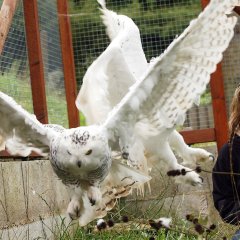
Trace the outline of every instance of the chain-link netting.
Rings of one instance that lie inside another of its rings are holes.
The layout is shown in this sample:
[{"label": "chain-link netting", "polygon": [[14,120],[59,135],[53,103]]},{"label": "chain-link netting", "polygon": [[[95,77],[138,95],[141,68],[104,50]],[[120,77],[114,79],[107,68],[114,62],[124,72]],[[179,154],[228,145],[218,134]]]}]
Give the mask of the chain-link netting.
[{"label": "chain-link netting", "polygon": [[44,68],[44,73],[46,85],[47,105],[48,109],[49,123],[56,123],[68,128],[67,110],[65,92],[64,84],[64,80],[61,49],[59,28],[57,8],[57,0],[38,0],[38,10],[40,29],[41,42],[43,58]]},{"label": "chain-link netting", "polygon": [[[189,22],[199,14],[201,10],[201,4],[199,0],[174,0],[176,1],[167,0],[163,1],[159,0],[150,1],[150,0],[110,0],[105,2],[108,8],[117,12],[117,13],[124,14],[132,18],[140,30],[143,48],[148,61],[153,57],[159,56],[171,42],[178,35],[188,26]],[[77,0],[72,2],[71,17],[76,70],[79,89],[81,84],[83,76],[90,64],[102,53],[109,43],[109,40],[106,35],[104,26],[101,20],[100,15],[99,7],[96,0],[81,1]],[[211,102],[211,97],[208,89],[202,98],[200,107],[194,107],[188,112],[184,126],[185,128],[196,129],[213,127],[213,122]]]},{"label": "chain-link netting", "polygon": [[230,106],[233,95],[236,88],[240,83],[240,17],[237,24],[235,28],[235,34],[231,42],[229,47],[224,54],[222,65],[224,81],[224,87],[226,102],[228,113],[229,115]]},{"label": "chain-link netting", "polygon": [[[65,93],[61,52],[57,8],[56,0],[38,0],[38,12],[40,29],[41,43],[43,58],[45,81],[49,122],[52,123],[60,124],[66,127],[68,126],[67,111]],[[23,5],[22,1],[19,1],[6,41],[4,45],[3,53],[0,57],[0,90],[10,95],[19,103],[30,112],[33,112],[32,101],[32,96],[30,79],[28,59],[27,55],[26,38]],[[0,0],[0,5],[2,4],[2,0]]]},{"label": "chain-link netting", "polygon": [[[28,64],[26,46],[25,29],[23,9],[22,1],[19,1],[10,29],[5,42],[2,54],[0,56],[0,90],[6,93],[15,98],[17,102],[24,106],[28,111],[33,112],[32,103],[32,98],[30,80]],[[2,0],[0,0],[0,7],[2,4]]]}]

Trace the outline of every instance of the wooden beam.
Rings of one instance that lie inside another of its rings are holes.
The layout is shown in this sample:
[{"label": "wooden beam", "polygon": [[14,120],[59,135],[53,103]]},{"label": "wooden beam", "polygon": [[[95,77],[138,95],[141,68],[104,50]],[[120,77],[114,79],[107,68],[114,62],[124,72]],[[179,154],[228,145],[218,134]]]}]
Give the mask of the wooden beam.
[{"label": "wooden beam", "polygon": [[[222,71],[221,63],[219,63],[215,72],[211,76],[210,86],[212,98],[212,104],[213,110],[214,122],[216,137],[217,147],[219,151],[225,142],[226,143],[228,139],[228,128],[227,111],[225,98],[224,89],[224,81]],[[205,8],[210,1],[208,0],[201,0],[202,8]]]},{"label": "wooden beam", "polygon": [[41,49],[41,43],[40,39],[39,24],[37,4],[37,0],[23,0],[24,12],[25,24],[27,44],[28,56],[30,72],[31,82],[33,105],[34,112],[38,120],[43,123],[48,123],[47,104],[46,100],[45,85],[44,77],[43,62],[42,54]]},{"label": "wooden beam", "polygon": [[223,77],[221,64],[218,64],[217,69],[212,75],[211,77],[210,86],[212,98],[212,102],[214,121],[215,130],[216,134],[216,138],[218,150],[228,141],[228,126],[227,111],[225,98],[224,89],[224,81]]},{"label": "wooden beam", "polygon": [[[209,4],[210,0],[201,0],[202,9],[203,9]],[[238,6],[234,8],[234,10],[239,16],[240,14],[240,7]]]},{"label": "wooden beam", "polygon": [[201,4],[202,8],[203,9],[209,4],[210,0],[201,0]]},{"label": "wooden beam", "polygon": [[191,144],[200,143],[211,142],[215,142],[216,140],[215,130],[214,128],[210,128],[208,129],[192,130],[180,131],[180,133],[183,137],[186,143],[190,145]]},{"label": "wooden beam", "polygon": [[12,21],[16,8],[17,8],[18,0],[4,0],[1,7],[0,14],[0,52],[0,56],[2,52],[4,47],[5,41],[7,37]]},{"label": "wooden beam", "polygon": [[234,10],[239,16],[240,14],[240,6],[238,6],[234,8]]},{"label": "wooden beam", "polygon": [[61,45],[63,64],[65,84],[66,97],[67,103],[68,115],[69,123],[69,127],[76,127],[80,126],[79,116],[79,112],[76,107],[75,102],[77,95],[77,87],[75,73],[74,55],[73,53],[72,36],[70,20],[68,13],[68,7],[67,0],[57,0],[58,11],[59,21],[59,25]]},{"label": "wooden beam", "polygon": [[[4,157],[5,158],[22,158],[20,159],[29,158],[40,158],[38,159],[44,158],[44,157],[34,152],[32,152],[29,156],[25,157],[24,157],[17,155],[10,155],[7,150],[2,150],[4,151],[0,151],[0,158]],[[0,161],[1,163],[1,158]]]}]

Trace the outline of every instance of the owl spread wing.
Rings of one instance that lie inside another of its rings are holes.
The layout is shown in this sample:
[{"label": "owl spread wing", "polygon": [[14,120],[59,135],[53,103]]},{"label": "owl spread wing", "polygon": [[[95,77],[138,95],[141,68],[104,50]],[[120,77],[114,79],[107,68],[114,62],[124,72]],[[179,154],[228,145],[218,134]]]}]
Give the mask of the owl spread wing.
[{"label": "owl spread wing", "polygon": [[102,7],[102,14],[103,21],[106,27],[107,33],[111,41],[110,45],[106,49],[93,63],[88,69],[83,79],[83,83],[77,98],[76,100],[76,104],[79,110],[83,112],[86,118],[88,124],[102,123],[106,119],[107,115],[115,105],[119,103],[124,96],[128,91],[129,87],[146,71],[148,65],[142,48],[139,30],[132,20],[126,16],[118,15],[114,12],[105,8],[105,1],[99,1]]},{"label": "owl spread wing", "polygon": [[193,20],[181,35],[170,44],[163,54],[158,57],[141,79],[133,85],[122,100],[110,113],[104,124],[109,131],[110,137],[113,136],[116,131],[120,132],[126,126],[133,126],[139,119],[140,115],[148,116],[148,120],[160,133],[163,129],[172,128],[176,125],[183,123],[186,111],[198,100],[200,96],[205,90],[210,78],[210,74],[214,72],[216,68],[216,64],[220,62],[222,58],[222,54],[228,46],[230,41],[234,34],[233,30],[237,20],[236,16],[228,15],[236,5],[240,5],[240,0],[212,0],[211,2],[199,16],[197,19]]},{"label": "owl spread wing", "polygon": [[[107,50],[103,52],[88,69],[85,75],[83,80],[83,84],[76,100],[76,104],[79,110],[83,112],[89,125],[97,123],[101,123],[105,120],[107,115],[111,110],[124,96],[124,95],[135,80],[131,74],[121,51],[117,46],[110,45]],[[118,81],[120,76],[122,77],[123,81]],[[116,94],[111,94],[114,92]]]},{"label": "owl spread wing", "polygon": [[33,151],[41,155],[45,155],[49,150],[49,141],[51,134],[55,133],[49,128],[47,128],[36,119],[35,115],[31,114],[26,111],[19,105],[10,97],[4,93],[0,92],[0,135],[2,140],[1,145],[2,150],[6,146],[7,150],[13,155],[27,156]]}]

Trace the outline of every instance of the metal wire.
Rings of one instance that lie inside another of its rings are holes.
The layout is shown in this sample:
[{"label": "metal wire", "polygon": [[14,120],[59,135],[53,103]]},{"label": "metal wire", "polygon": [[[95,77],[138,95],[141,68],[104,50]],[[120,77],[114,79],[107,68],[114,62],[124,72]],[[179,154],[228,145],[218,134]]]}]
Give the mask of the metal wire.
[{"label": "metal wire", "polygon": [[58,23],[57,4],[57,0],[38,0],[38,11],[40,31],[41,44],[43,57],[44,71],[46,90],[49,123],[59,124],[65,126],[63,127],[68,127],[67,108],[65,95],[64,80],[61,49],[59,27]]},{"label": "metal wire", "polygon": [[[24,22],[22,1],[19,1],[8,35],[3,49],[2,55],[0,55],[0,90],[6,93],[15,98],[17,102],[24,106],[28,111],[33,112],[32,103],[32,98],[30,81],[29,70],[27,63],[28,62],[27,58],[26,43]],[[2,4],[2,0],[0,0],[0,5]]]},{"label": "metal wire", "polygon": [[[57,9],[56,0],[50,0],[42,1],[38,0],[38,11],[40,30],[41,45],[42,49],[46,90],[49,122],[62,125],[68,128],[67,109],[66,104],[64,83],[62,61],[59,32]],[[33,112],[32,101],[32,96],[30,78],[25,35],[25,26],[22,0],[20,0],[16,11],[4,46],[3,53],[0,57],[0,90],[10,95],[19,103],[30,112]],[[3,2],[0,0],[0,4]]]},{"label": "metal wire", "polygon": [[[132,18],[139,28],[144,51],[148,61],[153,57],[159,56],[177,35],[178,35],[188,26],[189,22],[199,14],[201,10],[201,5],[199,0],[156,0],[152,1],[146,0],[108,0],[106,3],[108,8],[117,12],[117,13],[124,14]],[[100,12],[96,0],[89,0],[87,1],[73,1],[71,13],[72,31],[73,35],[74,49],[76,68],[76,72],[79,88],[83,77],[89,65],[102,53],[109,43],[109,41],[106,35],[104,26],[100,18]],[[213,121],[211,103],[211,98],[208,92],[202,99],[202,103],[200,107],[195,107],[188,112],[185,120],[184,128],[192,129],[196,129],[213,127]]]},{"label": "metal wire", "polygon": [[228,114],[229,114],[230,106],[233,95],[236,88],[239,85],[240,81],[240,29],[240,18],[238,18],[238,22],[235,28],[235,34],[231,42],[229,47],[224,54],[222,65],[224,81],[224,89],[225,93],[226,105],[228,110]]}]

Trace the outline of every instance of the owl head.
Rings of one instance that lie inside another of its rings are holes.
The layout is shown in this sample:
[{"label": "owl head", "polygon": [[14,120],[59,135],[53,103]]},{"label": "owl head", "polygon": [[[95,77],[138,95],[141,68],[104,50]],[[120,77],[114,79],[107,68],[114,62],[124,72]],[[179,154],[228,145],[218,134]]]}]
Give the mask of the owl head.
[{"label": "owl head", "polygon": [[109,160],[111,153],[106,135],[101,127],[95,126],[89,126],[87,127],[81,127],[66,130],[53,140],[51,146],[51,158],[53,163],[57,165],[57,167],[75,176],[79,176],[81,178],[85,178],[89,172],[91,172],[99,168]]}]

